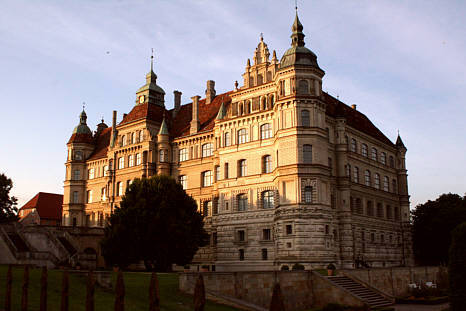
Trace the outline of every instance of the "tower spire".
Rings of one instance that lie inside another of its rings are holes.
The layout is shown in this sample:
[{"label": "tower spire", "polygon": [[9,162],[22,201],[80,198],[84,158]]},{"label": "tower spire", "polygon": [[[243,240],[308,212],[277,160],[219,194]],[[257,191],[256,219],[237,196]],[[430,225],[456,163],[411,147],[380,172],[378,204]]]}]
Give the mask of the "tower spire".
[{"label": "tower spire", "polygon": [[154,54],[154,50],[152,47],[151,52],[152,52],[151,55],[151,72],[153,72],[153,62]]}]

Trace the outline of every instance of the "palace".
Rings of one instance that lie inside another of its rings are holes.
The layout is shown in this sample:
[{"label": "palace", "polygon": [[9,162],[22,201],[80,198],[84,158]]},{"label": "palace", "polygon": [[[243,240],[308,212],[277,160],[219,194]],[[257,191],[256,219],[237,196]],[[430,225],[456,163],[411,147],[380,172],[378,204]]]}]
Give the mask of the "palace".
[{"label": "palace", "polygon": [[157,77],[152,68],[146,76],[146,84],[137,90],[135,106],[117,123],[117,111],[113,112],[112,128],[101,121],[94,134],[86,124],[87,117],[84,111],[68,142],[62,221],[65,226],[102,227],[133,179],[161,174],[172,175],[196,201],[205,218],[205,227],[211,236],[210,245],[198,250],[192,265],[207,265],[214,271],[263,270],[276,270],[299,263],[308,268],[321,268],[332,262],[338,267],[353,268],[362,265],[377,267],[412,265],[409,201],[405,155],[407,150],[400,137],[393,144],[355,105],[349,106],[321,90],[325,72],[319,67],[316,55],[305,46],[303,28],[297,14],[292,27],[291,46],[279,60],[274,50],[271,55],[262,37],[254,53],[252,63],[248,58],[241,86],[237,81],[234,89],[224,94],[216,94],[214,81],[208,81],[204,98],[193,96],[188,104],[181,105],[181,92],[174,90],[174,109],[165,109],[165,91],[156,83]]}]

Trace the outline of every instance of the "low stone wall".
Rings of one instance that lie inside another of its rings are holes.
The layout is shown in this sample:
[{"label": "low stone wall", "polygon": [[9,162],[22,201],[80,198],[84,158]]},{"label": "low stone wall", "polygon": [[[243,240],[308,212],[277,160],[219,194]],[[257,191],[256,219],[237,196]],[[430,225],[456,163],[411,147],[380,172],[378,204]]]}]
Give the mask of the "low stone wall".
[{"label": "low stone wall", "polygon": [[378,268],[349,270],[338,270],[338,273],[342,274],[346,274],[359,280],[375,288],[384,293],[393,297],[400,297],[408,294],[408,284],[416,283],[421,284],[427,282],[431,282],[436,283],[439,278],[439,267],[400,267],[398,268]]}]

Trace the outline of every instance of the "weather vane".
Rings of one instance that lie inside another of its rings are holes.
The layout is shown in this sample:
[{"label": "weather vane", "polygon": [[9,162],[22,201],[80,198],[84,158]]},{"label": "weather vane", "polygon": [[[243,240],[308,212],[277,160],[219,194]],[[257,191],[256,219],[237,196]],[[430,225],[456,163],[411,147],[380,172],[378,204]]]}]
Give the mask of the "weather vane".
[{"label": "weather vane", "polygon": [[85,110],[85,102],[83,102],[83,110]]},{"label": "weather vane", "polygon": [[295,0],[295,7],[296,13],[298,10],[297,0]]},{"label": "weather vane", "polygon": [[153,70],[153,62],[154,54],[154,50],[155,49],[151,48],[151,73]]}]

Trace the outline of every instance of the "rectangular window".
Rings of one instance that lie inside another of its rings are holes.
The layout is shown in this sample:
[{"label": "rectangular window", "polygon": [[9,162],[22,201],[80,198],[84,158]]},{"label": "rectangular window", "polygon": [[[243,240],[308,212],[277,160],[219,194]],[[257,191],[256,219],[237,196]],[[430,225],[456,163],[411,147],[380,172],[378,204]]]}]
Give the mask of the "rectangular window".
[{"label": "rectangular window", "polygon": [[184,148],[179,150],[179,160],[180,162],[185,161],[189,160],[188,159],[188,149],[186,148]]},{"label": "rectangular window", "polygon": [[354,167],[353,170],[353,182],[355,183],[359,183],[359,169],[358,167]]},{"label": "rectangular window", "polygon": [[268,254],[267,249],[262,249],[261,252],[262,256],[262,260],[268,260]]},{"label": "rectangular window", "polygon": [[92,198],[93,194],[92,190],[88,190],[87,193],[87,203],[91,203],[93,202]]},{"label": "rectangular window", "polygon": [[245,231],[243,230],[239,230],[237,231],[238,237],[238,241],[240,242],[244,242],[245,240]]},{"label": "rectangular window", "polygon": [[303,159],[304,163],[312,163],[312,146],[310,145],[303,145]]},{"label": "rectangular window", "polygon": [[179,181],[183,189],[186,190],[187,188],[187,177],[186,175],[183,175],[179,176]]},{"label": "rectangular window", "polygon": [[268,241],[271,240],[271,229],[266,228],[268,229],[263,229],[262,232],[262,238],[264,241]]},{"label": "rectangular window", "polygon": [[78,198],[78,191],[74,191],[73,194],[72,203],[79,203]]},{"label": "rectangular window", "polygon": [[124,157],[120,157],[118,160],[118,169],[123,169],[124,167]]},{"label": "rectangular window", "polygon": [[104,176],[108,176],[109,173],[109,169],[108,165],[104,165],[103,169],[104,175]]},{"label": "rectangular window", "polygon": [[224,135],[224,147],[227,147],[231,145],[231,142],[230,133],[226,132]]},{"label": "rectangular window", "polygon": [[207,157],[212,156],[213,146],[212,148],[212,143],[209,143],[202,145],[201,150],[202,148],[202,157]]},{"label": "rectangular window", "polygon": [[238,132],[238,144],[242,144],[248,142],[248,137],[247,130],[245,129],[240,129]]},{"label": "rectangular window", "polygon": [[133,155],[129,155],[128,158],[128,167],[130,167],[134,166],[134,157]]},{"label": "rectangular window", "polygon": [[202,185],[203,187],[207,187],[212,185],[213,181],[212,171],[206,171],[202,173],[202,179],[203,183]]},{"label": "rectangular window", "polygon": [[216,165],[218,166],[215,166],[215,181],[219,181],[220,179],[220,166]]},{"label": "rectangular window", "polygon": [[94,179],[95,177],[95,170],[96,169],[92,168],[88,170],[88,179]]},{"label": "rectangular window", "polygon": [[271,173],[272,171],[272,159],[270,155],[267,155],[263,157],[263,173]]},{"label": "rectangular window", "polygon": [[141,153],[137,153],[136,156],[136,165],[140,165],[141,163]]},{"label": "rectangular window", "polygon": [[272,132],[271,125],[268,123],[261,125],[260,130],[261,135],[261,139],[267,139],[272,137]]},{"label": "rectangular window", "polygon": [[102,201],[106,201],[107,197],[107,192],[106,187],[102,187],[104,188],[101,188],[101,199]]},{"label": "rectangular window", "polygon": [[240,261],[244,261],[245,256],[244,255],[244,249],[239,249],[239,259]]},{"label": "rectangular window", "polygon": [[74,170],[73,175],[73,180],[80,180],[80,170]]},{"label": "rectangular window", "polygon": [[246,194],[241,194],[237,196],[238,204],[238,211],[243,211],[247,210],[248,200],[248,198]]},{"label": "rectangular window", "polygon": [[226,163],[224,165],[224,179],[228,179],[229,177],[229,165],[230,164]]},{"label": "rectangular window", "polygon": [[286,233],[287,235],[291,235],[292,233],[292,225],[290,224],[288,225],[286,225]]},{"label": "rectangular window", "polygon": [[243,159],[238,161],[238,177],[243,177],[247,175],[247,164],[246,160]]}]

